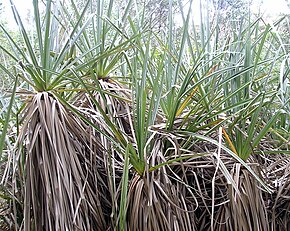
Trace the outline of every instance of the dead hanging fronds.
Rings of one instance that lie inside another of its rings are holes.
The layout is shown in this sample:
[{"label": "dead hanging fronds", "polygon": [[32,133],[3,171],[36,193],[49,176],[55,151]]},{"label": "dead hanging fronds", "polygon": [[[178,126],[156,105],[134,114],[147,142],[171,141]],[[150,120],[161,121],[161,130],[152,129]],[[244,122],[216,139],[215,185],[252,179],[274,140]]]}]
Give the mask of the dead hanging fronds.
[{"label": "dead hanging fronds", "polygon": [[116,227],[119,218],[120,204],[119,206],[120,200],[121,180],[123,172],[125,158],[124,153],[124,148],[120,141],[120,137],[127,142],[136,143],[133,132],[132,110],[130,92],[127,88],[118,82],[110,79],[101,79],[96,83],[98,86],[98,90],[88,91],[76,96],[74,105],[77,109],[90,123],[90,130],[86,131],[93,137],[98,137],[104,148],[101,156],[104,171],[104,175],[101,180],[105,183],[108,190],[106,196],[106,200],[110,201],[111,207],[111,213],[108,214],[111,221],[110,226],[112,230]]},{"label": "dead hanging fronds", "polygon": [[[74,100],[74,104],[80,112],[96,126],[101,129],[107,134],[111,137],[117,138],[115,133],[114,135],[114,130],[118,129],[126,139],[134,142],[133,134],[132,113],[131,99],[130,90],[118,82],[110,79],[106,80],[101,79],[96,83],[98,90],[88,91],[84,92],[76,96]],[[109,121],[113,123],[107,123],[109,119]]]},{"label": "dead hanging fronds", "polygon": [[[263,195],[265,192],[258,184],[256,180],[246,169],[242,167],[240,163],[235,163],[234,167],[231,172],[234,179],[242,193],[239,195],[236,194],[230,185],[229,185],[228,189],[229,193],[229,201],[230,221],[230,226],[232,230],[270,230],[266,204],[264,200]],[[253,163],[253,164],[248,163],[257,174],[259,172],[259,168],[258,164]]]},{"label": "dead hanging fronds", "polygon": [[[179,163],[176,163],[171,167],[175,170],[171,172],[171,178],[177,179],[185,185],[187,190],[185,196],[187,204],[194,204],[194,214],[196,226],[200,230],[225,230],[229,213],[228,206],[229,201],[227,188],[228,186],[228,182],[225,175],[230,170],[234,163],[230,158],[223,154],[220,155],[220,161],[225,165],[227,170],[223,169],[220,165],[217,164],[217,160],[215,154],[216,150],[204,150],[204,154],[200,153],[194,157],[183,161]],[[201,142],[200,147],[205,146]]]},{"label": "dead hanging fronds", "polygon": [[[219,161],[225,166],[236,185],[238,192],[227,179],[225,169],[218,167],[215,153],[218,152],[210,145],[206,145],[205,142],[197,142],[193,147],[192,151],[199,150],[201,146],[208,154],[196,157],[171,164],[172,169],[174,164],[174,175],[176,179],[183,179],[183,182],[187,182],[187,186],[195,197],[194,203],[187,197],[188,204],[192,203],[197,205],[195,212],[195,221],[200,230],[284,230],[288,230],[290,226],[290,187],[289,155],[263,155],[251,157],[247,163],[260,179],[262,179],[272,191],[267,191],[249,171],[243,166],[232,158],[226,153],[222,152]],[[198,150],[195,146],[199,146]],[[217,173],[215,177],[215,170]]]},{"label": "dead hanging fronds", "polygon": [[[190,145],[190,149],[185,149],[177,145],[182,145],[182,141],[178,138],[178,144],[174,145],[180,150],[176,154],[163,157],[172,159],[174,155],[182,156],[186,153],[191,153],[191,157],[180,160],[167,165],[167,169],[171,169],[171,171],[167,171],[167,175],[174,184],[181,182],[186,186],[187,192],[182,194],[188,205],[194,205],[194,221],[200,230],[270,230],[267,203],[264,199],[264,194],[269,192],[261,185],[256,177],[262,178],[262,170],[257,163],[247,163],[247,168],[241,163],[233,158],[225,150],[221,150],[218,145],[214,145],[208,141],[190,140],[194,144]],[[247,169],[251,167],[251,172]],[[257,174],[253,176],[252,172]]]},{"label": "dead hanging fronds", "polygon": [[158,174],[165,174],[161,171],[157,174],[150,174],[151,176],[142,178],[136,174],[135,178],[131,182],[128,198],[127,230],[155,230],[159,231],[166,230],[196,230],[196,224],[195,224],[193,204],[188,204],[183,194],[186,189],[184,186],[179,187],[163,176],[159,178]]},{"label": "dead hanging fronds", "polygon": [[273,194],[264,193],[264,200],[267,206],[267,210],[269,219],[270,230],[276,231],[281,230],[285,231],[290,229],[290,156],[286,154],[272,155],[266,155],[262,154],[256,157],[259,161],[261,168],[263,168],[264,177],[268,184],[273,190]]},{"label": "dead hanging fronds", "polygon": [[110,213],[110,202],[106,199],[106,184],[100,180],[100,176],[105,174],[97,163],[103,160],[98,159],[98,154],[103,153],[103,147],[88,131],[89,127],[63,107],[61,103],[48,93],[42,92],[35,95],[27,104],[25,109],[24,122],[18,141],[19,151],[18,150],[19,172],[19,176],[24,179],[23,185],[24,191],[23,199],[24,221],[23,229],[26,231],[35,230],[39,231],[44,230],[89,230],[98,229],[105,230],[107,225],[108,220],[106,215]]},{"label": "dead hanging fronds", "polygon": [[[252,170],[259,176],[268,176],[271,188],[278,188],[274,194],[266,193],[252,174],[243,166],[215,144],[210,142],[197,140],[193,137],[179,136],[173,132],[165,131],[162,126],[155,126],[146,145],[146,168],[143,176],[138,175],[132,166],[128,164],[128,194],[121,209],[122,178],[125,161],[123,146],[117,146],[117,137],[114,132],[116,128],[110,127],[106,120],[110,120],[124,136],[125,140],[136,146],[134,131],[130,96],[122,86],[116,82],[100,81],[101,91],[86,92],[78,97],[73,107],[87,119],[83,121],[66,109],[54,96],[44,92],[36,94],[26,105],[22,130],[18,140],[19,150],[17,159],[20,163],[17,176],[25,182],[20,190],[24,192],[18,199],[23,200],[24,223],[18,230],[116,230],[120,221],[120,210],[125,211],[124,220],[124,230],[192,230],[284,230],[289,226],[289,177],[289,163],[284,158],[277,162],[269,161],[267,169],[261,169],[254,164],[250,164]],[[269,197],[273,203],[268,203]]]}]

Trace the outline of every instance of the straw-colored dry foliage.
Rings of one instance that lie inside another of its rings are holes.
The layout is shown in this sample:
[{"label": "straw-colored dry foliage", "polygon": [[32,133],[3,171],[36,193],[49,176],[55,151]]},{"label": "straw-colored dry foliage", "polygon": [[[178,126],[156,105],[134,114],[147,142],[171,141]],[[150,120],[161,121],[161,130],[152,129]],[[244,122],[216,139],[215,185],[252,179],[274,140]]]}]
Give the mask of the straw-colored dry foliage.
[{"label": "straw-colored dry foliage", "polygon": [[[127,230],[286,230],[289,225],[289,209],[290,199],[289,195],[290,159],[283,155],[272,157],[261,155],[251,158],[249,165],[259,177],[263,178],[272,192],[267,192],[244,166],[218,147],[207,142],[161,130],[160,125],[152,128],[153,149],[147,161],[148,166],[162,166],[154,170],[147,169],[142,177],[130,167],[129,175],[126,224]],[[18,200],[23,202],[24,227],[13,228],[29,230],[116,230],[119,217],[112,217],[112,213],[119,214],[120,208],[121,179],[123,172],[124,158],[114,146],[112,141],[82,120],[59,102],[53,95],[44,92],[34,95],[26,104],[23,124],[18,142],[23,144],[23,149],[18,151],[17,161],[23,163],[16,173],[23,182]],[[136,138],[132,136],[131,99],[127,89],[117,82],[100,80],[100,83],[104,89],[120,96],[125,97],[126,101],[107,95],[104,100],[100,94],[93,94],[95,101],[105,109],[108,104],[113,119],[132,142]],[[99,112],[88,95],[84,93],[79,95],[75,100],[78,111],[103,132],[106,128]],[[186,154],[179,146],[186,140],[192,143]],[[19,160],[22,152],[25,152],[25,159]],[[183,161],[170,161],[182,156]],[[165,152],[166,145],[171,147]],[[6,209],[6,215],[10,214]]]}]

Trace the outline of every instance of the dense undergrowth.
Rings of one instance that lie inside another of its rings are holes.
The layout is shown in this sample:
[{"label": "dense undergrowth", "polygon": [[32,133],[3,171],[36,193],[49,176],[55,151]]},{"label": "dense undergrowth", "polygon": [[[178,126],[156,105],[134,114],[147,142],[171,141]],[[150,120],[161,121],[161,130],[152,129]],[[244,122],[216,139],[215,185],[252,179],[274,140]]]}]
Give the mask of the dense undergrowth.
[{"label": "dense undergrowth", "polygon": [[[15,19],[20,29],[18,37],[1,25],[1,34],[7,43],[0,44],[2,59],[0,65],[4,88],[1,92],[1,138],[0,142],[1,184],[0,192],[1,200],[0,222],[2,229],[13,230],[192,230],[288,230],[290,226],[290,196],[289,117],[290,113],[289,90],[289,16],[284,16],[272,23],[266,23],[262,18],[247,11],[225,16],[218,2],[206,1],[207,5],[201,4],[199,24],[195,22],[192,1],[164,1],[155,8],[148,2],[107,0],[97,1],[47,1],[45,5],[37,0],[33,0],[35,25],[27,30],[14,5],[12,7]],[[182,21],[182,27],[176,24],[176,13]],[[216,6],[213,14],[209,6]]]}]

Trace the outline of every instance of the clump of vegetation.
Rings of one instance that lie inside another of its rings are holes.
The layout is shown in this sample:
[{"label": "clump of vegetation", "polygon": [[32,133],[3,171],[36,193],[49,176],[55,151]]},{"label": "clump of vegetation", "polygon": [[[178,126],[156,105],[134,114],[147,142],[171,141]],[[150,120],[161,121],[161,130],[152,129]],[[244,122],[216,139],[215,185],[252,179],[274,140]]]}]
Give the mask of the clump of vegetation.
[{"label": "clump of vegetation", "polygon": [[[0,44],[2,59],[0,66],[5,88],[1,90],[0,100],[1,110],[0,168],[1,184],[0,193],[1,199],[0,224],[2,229],[13,230],[192,230],[288,230],[290,226],[290,174],[289,141],[290,137],[289,70],[288,17],[284,16],[272,24],[265,23],[263,19],[244,10],[239,17],[236,8],[233,15],[223,14],[232,6],[218,1],[206,1],[206,5],[200,4],[200,23],[196,24],[193,14],[193,1],[188,2],[168,0],[160,3],[129,0],[126,4],[117,0],[85,1],[48,1],[44,4],[33,0],[35,25],[28,31],[12,2],[13,13],[20,30],[18,34],[1,25],[1,41],[5,39],[6,43]],[[182,27],[175,23],[177,14],[182,21]],[[215,6],[213,15],[209,6]]]}]

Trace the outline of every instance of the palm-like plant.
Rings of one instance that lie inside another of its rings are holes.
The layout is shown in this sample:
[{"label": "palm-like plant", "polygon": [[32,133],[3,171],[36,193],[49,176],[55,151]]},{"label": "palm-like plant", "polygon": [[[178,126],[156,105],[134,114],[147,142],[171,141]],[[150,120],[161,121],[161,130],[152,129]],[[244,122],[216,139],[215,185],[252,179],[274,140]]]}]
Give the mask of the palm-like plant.
[{"label": "palm-like plant", "polygon": [[[86,18],[85,15],[92,3],[88,1],[80,12],[76,12],[76,22],[68,19],[68,14],[65,14],[65,20],[59,20],[62,12],[57,4],[51,1],[46,1],[43,21],[38,7],[39,2],[34,0],[34,10],[36,34],[36,43],[29,36],[12,1],[11,6],[22,36],[25,49],[20,47],[3,27],[1,27],[9,41],[13,46],[13,52],[8,52],[9,57],[18,62],[17,74],[12,74],[5,66],[1,66],[15,81],[14,96],[19,78],[26,83],[27,90],[18,90],[18,93],[27,97],[22,113],[22,127],[17,141],[18,149],[14,160],[19,162],[17,177],[18,183],[13,186],[14,190],[21,190],[22,192],[15,202],[22,206],[24,223],[20,222],[19,226],[15,222],[15,229],[34,230],[71,230],[75,229],[92,230],[92,228],[106,229],[110,220],[111,201],[107,201],[106,196],[108,190],[103,167],[102,157],[104,145],[88,131],[89,125],[77,118],[77,110],[67,104],[70,97],[74,96],[75,88],[82,87],[84,74],[78,79],[75,72],[84,73],[84,69],[78,67],[87,67],[99,58],[87,61],[85,55],[76,56],[77,51],[83,52],[81,45],[89,45],[84,43],[77,43],[77,40],[82,42],[80,35],[86,35],[85,27],[92,17]],[[100,52],[97,54],[103,58],[117,51],[120,52],[124,48],[121,46],[117,48],[112,46],[106,54]],[[19,211],[15,210],[14,217],[20,217]],[[89,47],[91,53],[99,47]],[[1,140],[1,147],[5,146]]]}]

